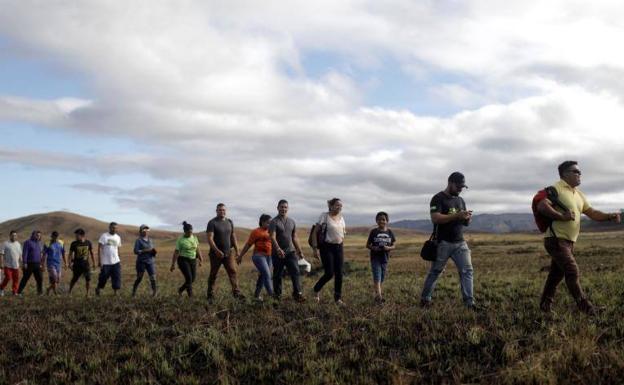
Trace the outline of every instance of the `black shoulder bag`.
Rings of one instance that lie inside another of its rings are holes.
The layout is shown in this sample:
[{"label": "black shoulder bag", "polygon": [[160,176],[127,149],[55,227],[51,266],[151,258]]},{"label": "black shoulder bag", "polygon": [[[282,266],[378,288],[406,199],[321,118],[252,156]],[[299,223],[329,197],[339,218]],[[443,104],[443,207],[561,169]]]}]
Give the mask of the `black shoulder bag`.
[{"label": "black shoulder bag", "polygon": [[437,251],[438,241],[437,236],[438,230],[438,226],[434,224],[434,230],[431,235],[429,239],[424,244],[421,250],[420,254],[423,260],[430,261],[435,261],[437,257]]}]

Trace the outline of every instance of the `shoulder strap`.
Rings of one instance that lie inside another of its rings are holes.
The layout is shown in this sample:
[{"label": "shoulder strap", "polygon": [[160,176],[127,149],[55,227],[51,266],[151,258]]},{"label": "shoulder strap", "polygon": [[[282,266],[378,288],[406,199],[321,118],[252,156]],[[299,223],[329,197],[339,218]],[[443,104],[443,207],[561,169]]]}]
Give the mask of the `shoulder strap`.
[{"label": "shoulder strap", "polygon": [[[544,189],[545,190],[547,195],[547,199],[551,201],[552,204],[565,211],[567,211],[568,210],[558,198],[558,193],[555,187],[553,186],[549,186]],[[557,237],[553,227],[554,220],[551,220],[549,225],[549,229],[554,238],[557,239]]]},{"label": "shoulder strap", "polygon": [[547,194],[547,199],[549,199],[552,203],[552,204],[565,211],[568,211],[568,209],[558,198],[558,193],[555,187],[553,186],[549,186],[545,188],[545,190]]},{"label": "shoulder strap", "polygon": [[438,238],[438,225],[436,224],[434,224],[434,228],[432,233],[430,237],[430,240],[437,240]]}]

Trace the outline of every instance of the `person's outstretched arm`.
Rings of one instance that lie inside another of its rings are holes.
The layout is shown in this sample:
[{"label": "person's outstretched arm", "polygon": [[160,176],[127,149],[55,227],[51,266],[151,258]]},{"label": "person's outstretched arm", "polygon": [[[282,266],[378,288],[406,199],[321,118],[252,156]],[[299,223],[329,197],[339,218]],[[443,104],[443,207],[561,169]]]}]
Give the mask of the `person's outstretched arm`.
[{"label": "person's outstretched arm", "polygon": [[621,223],[621,217],[619,213],[605,213],[601,211],[594,209],[590,207],[583,213],[591,219],[595,221],[602,222],[611,221],[617,223]]}]

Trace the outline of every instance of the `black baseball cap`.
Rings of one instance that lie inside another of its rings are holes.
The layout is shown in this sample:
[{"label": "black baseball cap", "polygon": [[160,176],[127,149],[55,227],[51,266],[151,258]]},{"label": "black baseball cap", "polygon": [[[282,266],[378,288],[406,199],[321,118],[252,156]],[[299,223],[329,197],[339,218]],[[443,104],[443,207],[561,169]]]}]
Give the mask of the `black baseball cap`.
[{"label": "black baseball cap", "polygon": [[77,229],[74,233],[77,235],[85,235],[85,230],[81,228]]},{"label": "black baseball cap", "polygon": [[455,171],[448,178],[448,182],[456,184],[460,187],[467,188],[469,187],[465,184],[465,176],[460,172]]}]

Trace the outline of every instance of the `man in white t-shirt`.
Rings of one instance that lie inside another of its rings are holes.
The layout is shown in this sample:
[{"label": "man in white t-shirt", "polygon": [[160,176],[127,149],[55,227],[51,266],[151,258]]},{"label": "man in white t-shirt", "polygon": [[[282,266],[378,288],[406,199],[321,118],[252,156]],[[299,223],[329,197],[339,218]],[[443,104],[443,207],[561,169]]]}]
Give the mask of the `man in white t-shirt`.
[{"label": "man in white t-shirt", "polygon": [[13,230],[10,231],[9,240],[3,243],[0,247],[0,262],[3,269],[4,277],[0,286],[0,295],[4,295],[4,290],[10,279],[12,282],[12,291],[13,295],[17,294],[19,282],[19,269],[22,264],[22,248],[20,242],[17,241],[17,232]]},{"label": "man in white t-shirt", "polygon": [[112,285],[115,296],[121,287],[121,267],[119,253],[119,248],[121,245],[121,238],[117,233],[117,223],[113,222],[109,224],[109,232],[102,234],[98,242],[98,267],[100,267],[100,272],[96,289],[96,295],[100,295],[100,290],[104,288],[110,276]]}]

